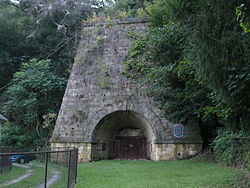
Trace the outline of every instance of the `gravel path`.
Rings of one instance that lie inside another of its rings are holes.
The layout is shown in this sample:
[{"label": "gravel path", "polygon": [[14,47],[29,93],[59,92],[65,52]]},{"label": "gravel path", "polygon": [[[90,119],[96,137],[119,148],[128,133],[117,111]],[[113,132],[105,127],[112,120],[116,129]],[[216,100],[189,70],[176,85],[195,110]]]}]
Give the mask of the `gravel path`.
[{"label": "gravel path", "polygon": [[21,181],[25,179],[31,175],[32,175],[32,171],[33,171],[30,166],[18,164],[13,164],[13,166],[15,166],[27,169],[26,173],[25,174],[21,176],[16,179],[6,182],[2,184],[0,184],[0,187],[4,187],[9,185],[14,184]]},{"label": "gravel path", "polygon": [[[33,171],[31,167],[34,166],[32,165],[25,165],[14,163],[13,166],[19,167],[27,169],[26,173],[23,175],[13,180],[6,182],[2,184],[0,184],[0,187],[5,187],[10,185],[13,184],[17,183],[25,179],[30,176],[31,176]],[[47,188],[54,184],[59,178],[60,176],[60,172],[53,169],[52,170],[52,175],[47,181]],[[39,185],[38,188],[44,188],[44,183],[43,183]],[[44,165],[38,165],[37,166],[44,167]],[[36,165],[34,165],[35,167]]]},{"label": "gravel path", "polygon": [[[47,181],[47,187],[49,187],[55,183],[59,178],[60,176],[60,172],[59,172],[55,170],[52,171],[52,175]],[[43,183],[39,185],[38,188],[44,188],[44,183]]]}]

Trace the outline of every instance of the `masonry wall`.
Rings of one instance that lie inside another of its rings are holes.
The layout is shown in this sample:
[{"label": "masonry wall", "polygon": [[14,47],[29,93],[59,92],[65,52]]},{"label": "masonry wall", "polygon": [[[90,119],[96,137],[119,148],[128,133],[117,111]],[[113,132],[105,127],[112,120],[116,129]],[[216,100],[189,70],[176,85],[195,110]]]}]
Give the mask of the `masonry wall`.
[{"label": "masonry wall", "polygon": [[[104,23],[87,24],[83,27],[82,36],[71,74],[68,83],[51,141],[53,147],[62,146],[74,146],[79,148],[79,161],[87,161],[92,160],[92,152],[100,152],[100,144],[94,143],[93,134],[99,122],[108,115],[118,111],[128,111],[135,112],[142,115],[147,121],[144,126],[150,133],[147,137],[150,147],[150,159],[155,160],[162,160],[173,159],[177,157],[182,157],[195,154],[201,150],[201,140],[199,128],[195,123],[191,123],[185,126],[185,136],[179,139],[175,138],[173,135],[172,123],[161,117],[162,113],[155,102],[145,94],[143,88],[124,76],[124,64],[130,46],[133,40],[127,34],[132,31],[139,32],[147,28],[147,21],[139,19],[131,19],[129,20],[117,20]],[[182,153],[178,156],[178,150]],[[107,155],[102,153],[103,157]]]}]

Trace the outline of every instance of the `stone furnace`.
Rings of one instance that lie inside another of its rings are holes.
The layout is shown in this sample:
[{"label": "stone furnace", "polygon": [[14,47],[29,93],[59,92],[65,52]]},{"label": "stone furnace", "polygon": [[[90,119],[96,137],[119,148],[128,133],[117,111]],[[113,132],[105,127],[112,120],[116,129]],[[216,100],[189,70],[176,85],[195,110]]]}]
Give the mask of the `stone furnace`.
[{"label": "stone furnace", "polygon": [[187,125],[176,125],[161,117],[162,113],[154,101],[146,95],[143,88],[127,78],[124,74],[124,63],[132,40],[127,34],[132,31],[140,32],[147,27],[147,21],[139,19],[130,19],[128,20],[116,20],[103,23],[87,24],[83,27],[81,40],[63,100],[51,141],[51,147],[77,147],[79,150],[79,161],[86,161],[108,159],[135,159],[168,160],[188,157],[196,154],[202,150],[202,141],[199,128],[194,122]]}]

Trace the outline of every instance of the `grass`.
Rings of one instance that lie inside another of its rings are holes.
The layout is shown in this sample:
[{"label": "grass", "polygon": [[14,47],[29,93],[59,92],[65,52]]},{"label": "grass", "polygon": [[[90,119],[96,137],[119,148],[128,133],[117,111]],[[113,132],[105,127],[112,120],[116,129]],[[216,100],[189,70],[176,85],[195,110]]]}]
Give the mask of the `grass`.
[{"label": "grass", "polygon": [[[37,185],[38,185],[43,182],[44,178],[44,168],[40,166],[32,166],[32,175],[28,177],[22,181],[19,182],[14,184],[9,185],[8,188],[18,188],[22,187],[29,188],[34,188],[36,184]],[[31,164],[34,164],[34,162],[31,162]]]},{"label": "grass", "polygon": [[67,168],[64,166],[51,163],[50,165],[49,172],[50,174],[52,169],[60,172],[60,175],[58,181],[54,184],[52,184],[54,185],[50,187],[55,188],[65,188],[67,187],[68,177],[68,168]]},{"label": "grass", "polygon": [[[43,167],[33,166],[32,167],[32,175],[21,181],[14,184],[9,185],[9,186],[6,187],[11,188],[18,188],[22,187],[29,188],[33,188],[36,186],[34,185],[39,185],[39,183],[43,181],[44,168]],[[25,174],[27,170],[28,169],[25,169]]]},{"label": "grass", "polygon": [[[36,161],[32,161],[29,165],[31,166],[32,171],[32,175],[21,181],[14,184],[7,186],[9,188],[21,188],[19,187],[28,188],[33,188],[37,187],[41,184],[44,183],[45,169],[42,165],[45,163],[41,163]],[[49,162],[48,167],[48,177],[49,179],[52,175],[52,171],[55,170],[60,172],[60,174],[59,178],[57,182],[50,187],[55,188],[62,188],[67,187],[67,168],[64,166],[57,165]],[[8,173],[0,176],[0,184],[4,183],[11,180],[15,179],[22,175],[26,173],[27,169],[22,168],[18,167],[13,167],[13,169]]]},{"label": "grass", "polygon": [[0,184],[1,184],[5,182],[7,182],[13,179],[15,179],[22,175],[26,172],[26,169],[13,166],[11,171],[10,171],[6,173],[0,174]]},{"label": "grass", "polygon": [[120,161],[103,161],[79,164],[78,169],[78,179],[76,188],[222,188],[233,187],[233,184],[239,182],[241,177],[243,176],[243,173],[236,170],[237,169],[223,167],[215,163],[203,162],[196,160],[166,161],[157,162],[149,161]]},{"label": "grass", "polygon": [[[82,163],[78,165],[78,179],[76,188],[222,188],[239,187],[239,182],[244,173],[240,172],[233,168],[227,168],[214,163],[204,162],[196,160],[168,161],[155,162],[151,161],[123,161],[115,160],[113,161],[103,161],[88,163]],[[21,182],[7,186],[9,188],[18,188],[22,187],[27,188],[33,188],[44,182],[44,167],[38,165],[44,164],[33,161],[31,163],[33,174]],[[60,171],[60,179],[50,188],[66,188],[67,182],[67,167],[62,166],[51,163],[49,163],[49,178],[52,174],[52,170]],[[3,183],[22,175],[26,172],[26,169],[17,167],[13,167],[13,170],[4,175],[2,174],[0,178],[0,183]]]}]

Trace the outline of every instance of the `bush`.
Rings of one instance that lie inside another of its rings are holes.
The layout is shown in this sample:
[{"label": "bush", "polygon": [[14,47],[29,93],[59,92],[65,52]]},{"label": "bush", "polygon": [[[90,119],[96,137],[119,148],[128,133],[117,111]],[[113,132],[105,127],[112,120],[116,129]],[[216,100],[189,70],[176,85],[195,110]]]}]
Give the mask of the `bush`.
[{"label": "bush", "polygon": [[250,167],[250,140],[249,133],[245,131],[241,131],[235,132],[231,130],[222,129],[218,131],[218,135],[217,136],[212,143],[212,147],[215,153],[215,156],[217,160],[223,164],[228,165],[232,165],[243,166],[249,169]]},{"label": "bush", "polygon": [[53,130],[57,113],[59,110],[67,81],[66,79],[58,75],[52,68],[55,64],[49,60],[43,60],[39,61],[34,59],[26,63],[22,63],[20,70],[14,74],[13,83],[3,91],[0,97],[0,110],[8,119],[12,123],[6,123],[3,129],[5,144],[15,148],[36,148],[41,146],[44,146],[49,143],[49,139]]},{"label": "bush", "polygon": [[43,144],[35,131],[35,130],[30,129],[16,124],[15,123],[7,122],[2,127],[2,138],[1,145],[10,146],[14,149],[17,150],[28,150],[32,149],[36,150],[39,145],[43,145]]}]

